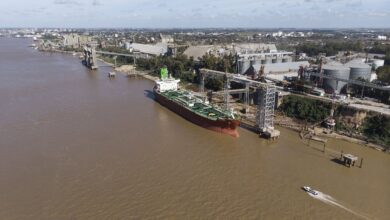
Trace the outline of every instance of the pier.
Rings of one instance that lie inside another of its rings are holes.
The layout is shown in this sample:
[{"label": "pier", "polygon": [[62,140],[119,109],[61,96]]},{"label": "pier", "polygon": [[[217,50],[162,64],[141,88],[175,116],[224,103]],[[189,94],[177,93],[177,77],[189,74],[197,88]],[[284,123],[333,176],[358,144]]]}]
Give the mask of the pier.
[{"label": "pier", "polygon": [[[230,73],[206,69],[201,69],[200,72],[201,77],[200,88],[201,93],[204,94],[204,81],[206,75],[214,75],[219,76],[224,78],[224,88],[222,92],[224,97],[224,105],[226,110],[230,110],[230,98],[229,98],[231,94],[244,94],[245,108],[245,114],[248,115],[249,103],[249,94],[250,90],[255,92],[257,95],[257,103],[256,112],[255,123],[250,122],[241,120],[241,123],[243,123],[243,127],[250,127],[249,131],[250,130],[255,130],[262,137],[273,139],[277,139],[280,135],[280,131],[276,130],[274,127],[274,116],[276,96],[276,88],[275,84],[271,83],[267,83],[250,79],[237,75]],[[230,82],[233,81],[245,85],[245,89],[240,89],[230,90]]]},{"label": "pier", "polygon": [[351,154],[344,154],[342,153],[341,157],[344,164],[346,166],[350,167],[355,165],[355,163],[358,159],[358,157]]}]

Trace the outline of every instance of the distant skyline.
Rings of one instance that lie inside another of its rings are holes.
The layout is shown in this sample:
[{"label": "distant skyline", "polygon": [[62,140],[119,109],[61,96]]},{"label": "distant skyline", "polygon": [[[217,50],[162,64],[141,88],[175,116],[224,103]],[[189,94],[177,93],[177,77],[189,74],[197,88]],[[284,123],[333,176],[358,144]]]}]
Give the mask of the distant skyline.
[{"label": "distant skyline", "polygon": [[32,1],[28,0],[0,1],[0,27],[49,27],[72,28],[231,28],[339,28],[390,28],[390,0],[239,0],[198,0],[194,1],[184,0],[173,0],[169,1],[157,0],[52,0]]}]

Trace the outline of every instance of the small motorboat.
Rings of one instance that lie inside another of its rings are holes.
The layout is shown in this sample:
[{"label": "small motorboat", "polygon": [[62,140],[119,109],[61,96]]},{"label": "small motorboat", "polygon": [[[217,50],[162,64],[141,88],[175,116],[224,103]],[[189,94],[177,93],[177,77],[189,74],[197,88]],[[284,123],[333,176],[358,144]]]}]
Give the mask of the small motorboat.
[{"label": "small motorboat", "polygon": [[312,194],[313,195],[318,195],[318,192],[317,191],[312,189],[308,186],[303,186],[302,189],[308,193]]},{"label": "small motorboat", "polygon": [[302,189],[307,192],[311,191],[311,188],[308,186],[303,186]]}]

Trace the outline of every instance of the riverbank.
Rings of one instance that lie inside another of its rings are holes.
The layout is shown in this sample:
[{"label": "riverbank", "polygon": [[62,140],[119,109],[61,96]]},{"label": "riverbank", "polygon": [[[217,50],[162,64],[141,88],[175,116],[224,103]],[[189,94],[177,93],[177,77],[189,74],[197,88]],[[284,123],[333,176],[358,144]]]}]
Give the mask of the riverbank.
[{"label": "riverbank", "polygon": [[[390,118],[371,111],[359,110],[354,109],[342,104],[333,106],[330,103],[319,100],[315,100],[305,97],[290,95],[282,99],[278,111],[275,124],[286,127],[291,127],[295,130],[300,131],[309,129],[316,130],[321,130],[321,132],[317,132],[317,135],[347,140],[386,152],[390,150],[388,145],[389,133],[385,131],[389,126]],[[326,129],[322,127],[324,121],[328,118],[333,110],[332,117],[335,119],[336,125],[333,129]]]},{"label": "riverbank", "polygon": [[[355,143],[378,150],[385,152],[390,152],[386,147],[387,146],[380,145],[367,141],[367,139],[363,139],[349,136],[345,134],[337,132],[332,132],[326,131],[322,128],[315,125],[313,129],[315,135],[326,138],[333,138],[345,140]],[[132,65],[124,65],[115,68],[113,63],[110,62],[101,58],[98,58],[99,61],[104,63],[107,65],[112,67],[117,71],[121,73],[126,76],[140,76],[146,79],[153,81],[158,80],[159,78],[150,74],[149,72],[137,69]],[[298,120],[281,114],[277,114],[275,118],[275,125],[276,125],[300,132],[304,128],[308,126],[314,126]],[[51,50],[46,52],[55,52],[71,54],[77,53],[72,51]]]},{"label": "riverbank", "polygon": [[[314,135],[323,138],[331,138],[348,141],[354,143],[367,147],[380,151],[390,153],[390,149],[388,149],[384,146],[370,142],[369,141],[353,137],[343,134],[339,133],[336,131],[331,132],[328,130],[318,126],[314,126],[312,129]],[[284,115],[278,112],[275,117],[275,125],[289,129],[297,132],[301,132],[303,128],[312,126],[304,122]],[[138,74],[147,80],[155,81],[159,79],[159,78],[151,75],[145,71],[136,70],[143,74]],[[117,71],[121,69],[116,68]]]}]

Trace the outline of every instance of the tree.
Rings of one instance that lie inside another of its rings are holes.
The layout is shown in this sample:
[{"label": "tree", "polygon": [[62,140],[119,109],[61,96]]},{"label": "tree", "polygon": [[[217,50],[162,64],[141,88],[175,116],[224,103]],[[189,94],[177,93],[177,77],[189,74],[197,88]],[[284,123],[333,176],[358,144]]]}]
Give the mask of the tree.
[{"label": "tree", "polygon": [[390,83],[390,65],[386,65],[382,67],[380,67],[376,70],[377,76],[378,74],[378,79],[383,82]]},{"label": "tree", "polygon": [[363,125],[363,133],[372,140],[382,143],[383,143],[387,146],[390,146],[390,118],[382,115],[374,115],[376,116],[369,117],[366,119]]}]

